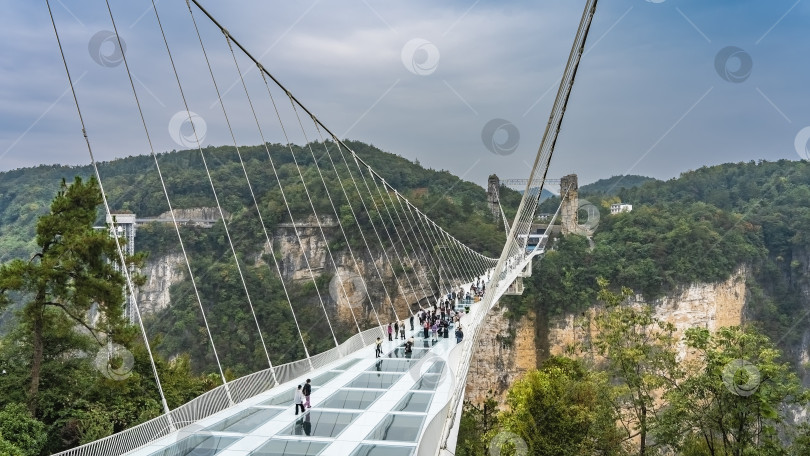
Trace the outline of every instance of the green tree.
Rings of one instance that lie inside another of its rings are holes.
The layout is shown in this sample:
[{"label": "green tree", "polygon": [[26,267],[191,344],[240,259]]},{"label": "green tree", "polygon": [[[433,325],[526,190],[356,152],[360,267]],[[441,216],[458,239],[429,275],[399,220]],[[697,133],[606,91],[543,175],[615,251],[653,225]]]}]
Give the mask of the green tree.
[{"label": "green tree", "polygon": [[637,306],[623,305],[624,301],[632,295],[632,291],[624,287],[619,294],[609,290],[606,279],[598,278],[600,289],[598,297],[606,306],[605,312],[597,312],[593,320],[596,334],[593,345],[597,353],[605,358],[607,371],[612,376],[622,382],[615,400],[617,409],[621,411],[620,417],[626,431],[626,439],[639,439],[639,455],[648,454],[648,435],[655,425],[655,418],[660,410],[656,399],[680,376],[674,346],[676,342],[673,325],[659,320],[653,315],[651,307],[647,305]]},{"label": "green tree", "polygon": [[13,403],[5,405],[0,413],[0,454],[6,455],[33,456],[39,455],[46,441],[45,425],[31,415],[24,404]]},{"label": "green tree", "polygon": [[[36,231],[37,253],[28,261],[18,259],[0,266],[0,309],[9,303],[7,291],[23,293],[27,300],[21,313],[22,324],[28,331],[32,348],[28,396],[30,412],[36,416],[38,394],[44,360],[48,349],[45,345],[46,337],[52,325],[59,320],[69,319],[76,326],[81,326],[100,341],[101,334],[114,335],[124,324],[122,308],[124,277],[108,259],[118,259],[116,243],[105,231],[92,229],[97,216],[97,208],[103,202],[98,183],[93,177],[86,182],[77,176],[72,186],[62,180],[61,189],[51,204],[50,212],[38,220]],[[88,313],[95,304],[101,316],[98,323],[94,324],[88,320]]]},{"label": "green tree", "polygon": [[666,394],[670,406],[662,415],[660,423],[660,438],[669,442],[677,449],[700,446],[704,451],[696,454],[719,456],[780,455],[787,454],[779,439],[778,431],[786,422],[785,405],[807,403],[807,393],[802,391],[798,380],[788,364],[780,362],[781,355],[768,338],[751,327],[728,327],[711,334],[707,329],[693,328],[686,331],[686,342],[697,358],[688,365],[688,377]]},{"label": "green tree", "polygon": [[488,391],[488,395],[484,402],[478,406],[470,402],[465,401],[459,427],[458,441],[456,447],[456,454],[459,456],[476,456],[486,454],[487,448],[487,443],[484,437],[487,433],[497,425],[498,402],[492,397],[492,391]]},{"label": "green tree", "polygon": [[507,431],[515,434],[524,441],[530,454],[554,456],[619,455],[625,454],[622,433],[616,426],[617,415],[611,401],[613,390],[605,375],[588,371],[579,361],[561,357],[548,359],[539,370],[531,371],[510,389],[507,398],[507,410],[499,416],[500,429],[490,431],[488,438],[493,438],[497,433]]}]

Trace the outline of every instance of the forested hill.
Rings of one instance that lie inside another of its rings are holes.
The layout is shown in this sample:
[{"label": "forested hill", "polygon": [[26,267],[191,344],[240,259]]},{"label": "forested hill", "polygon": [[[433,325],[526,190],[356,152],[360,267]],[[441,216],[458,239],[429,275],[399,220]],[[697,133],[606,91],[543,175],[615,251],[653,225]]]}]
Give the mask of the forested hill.
[{"label": "forested hill", "polygon": [[[367,170],[358,171],[350,156],[345,164],[333,143],[327,143],[332,163],[326,155],[326,146],[315,143],[312,147],[269,144],[273,167],[263,146],[248,146],[239,148],[268,232],[281,239],[284,232],[275,232],[279,223],[290,222],[290,213],[297,223],[313,220],[314,215],[309,196],[319,218],[342,219],[349,239],[331,232],[328,247],[337,256],[346,250],[346,241],[354,250],[368,255],[366,262],[379,253],[379,243],[366,252],[360,226],[366,237],[376,236],[370,227],[385,225],[391,233],[393,220],[382,208],[374,209],[380,201],[373,182],[363,183]],[[404,158],[360,142],[348,142],[349,146],[390,184],[445,229],[476,251],[492,257],[499,255],[503,240],[503,224],[490,215],[484,188],[462,180],[447,171],[428,170]],[[297,346],[287,310],[288,304],[275,274],[268,276],[261,260],[266,242],[244,172],[234,147],[204,148],[208,166],[222,206],[228,218],[228,229],[240,261],[252,266],[242,268],[247,280],[264,285],[253,296],[269,320],[282,322],[272,342],[280,347]],[[31,258],[35,251],[34,231],[37,218],[47,211],[63,177],[69,182],[76,176],[87,177],[93,173],[91,167],[44,166],[0,173],[0,264],[15,258]],[[221,221],[209,229],[187,226],[182,227],[185,248],[191,257],[195,275],[199,274],[198,292],[219,307],[209,315],[213,329],[224,332],[238,324],[250,325],[249,314],[229,312],[243,303],[244,293]],[[155,217],[169,210],[152,156],[136,156],[99,164],[99,171],[113,211],[132,211],[140,218]],[[151,334],[159,334],[163,343],[155,347],[168,358],[187,351],[195,371],[208,370],[211,353],[207,344],[199,344],[197,334],[186,329],[201,326],[187,277],[171,287],[171,306],[145,318]],[[174,209],[212,208],[217,206],[198,149],[160,154],[157,159]],[[180,251],[179,241],[171,225],[146,223],[139,227],[135,247],[157,263]],[[313,335],[329,329],[320,317],[316,291],[327,295],[332,270],[318,272],[318,284],[287,284],[306,317],[318,323],[312,328]],[[220,348],[238,374],[253,372],[261,359],[248,351],[249,337],[227,339]],[[519,206],[519,193],[503,188],[500,196],[508,216]],[[0,334],[13,330],[13,315],[18,304],[0,315]],[[281,363],[302,357],[300,351],[274,347]],[[309,349],[314,353],[330,347],[330,338],[312,337]],[[338,336],[343,339],[353,328],[338,324]],[[360,192],[368,210],[360,210]],[[321,172],[333,202],[328,199]],[[100,207],[98,225],[104,222]],[[313,154],[320,162],[316,169]],[[278,183],[285,189],[283,198]]]},{"label": "forested hill", "polygon": [[[501,236],[495,234],[496,224],[490,223],[486,214],[486,195],[482,186],[461,180],[450,172],[427,169],[402,157],[361,142],[349,141],[348,145],[391,184],[445,228],[472,247],[488,255],[496,255],[500,252]],[[71,181],[74,176],[88,177],[93,173],[91,166],[73,167],[54,165],[0,172],[0,262],[31,255],[34,250],[34,227],[37,217],[45,213],[63,178]],[[113,211],[129,210],[141,217],[154,217],[168,210],[152,156],[136,156],[100,163],[100,174]],[[160,154],[158,159],[175,208],[213,207],[215,202],[197,149]],[[221,203],[229,214],[238,214],[253,205],[234,147],[209,147],[204,149],[208,157],[214,182],[226,196]],[[271,206],[277,215],[274,222],[280,222],[285,217],[277,182],[268,163],[264,146],[246,146],[240,148],[259,200]],[[311,212],[289,148],[285,145],[271,144],[270,150],[295,216],[305,216]],[[331,211],[309,149],[293,145],[293,150],[315,201],[316,209],[326,214]],[[506,210],[517,206],[519,195],[504,188],[501,197]],[[334,172],[323,171],[329,183],[338,186]],[[314,144],[313,149],[320,161],[323,157],[323,144]],[[330,190],[338,205],[343,193],[335,186]]]},{"label": "forested hill", "polygon": [[[653,299],[693,283],[726,280],[739,266],[745,266],[752,280],[747,281],[747,316],[785,349],[797,349],[803,333],[793,329],[810,305],[806,298],[810,288],[810,162],[783,161],[727,164],[701,168],[667,181],[648,180],[638,187],[622,189],[614,196],[587,193],[588,200],[599,207],[601,214],[592,249],[584,238],[573,236],[565,239],[536,266],[539,270],[532,278],[528,294],[512,301],[517,315],[531,307],[552,313],[579,312],[596,302],[597,277],[605,277],[615,287],[626,286]],[[619,201],[633,205],[633,212],[610,216],[609,205]]]},{"label": "forested hill", "polygon": [[615,195],[625,189],[629,189],[638,187],[649,181],[655,181],[656,179],[644,176],[636,175],[619,175],[608,178],[599,180],[590,184],[582,185],[579,189],[580,193],[585,194]]}]

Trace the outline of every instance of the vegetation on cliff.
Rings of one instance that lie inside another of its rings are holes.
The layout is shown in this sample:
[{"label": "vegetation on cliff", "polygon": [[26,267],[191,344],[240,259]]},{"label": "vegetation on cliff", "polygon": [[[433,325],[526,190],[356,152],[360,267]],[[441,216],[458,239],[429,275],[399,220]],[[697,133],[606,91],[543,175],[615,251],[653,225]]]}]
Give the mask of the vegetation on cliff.
[{"label": "vegetation on cliff", "polygon": [[[722,328],[714,334],[703,328],[690,328],[682,341],[674,340],[672,326],[654,317],[650,305],[628,306],[623,303],[633,293],[625,287],[619,294],[609,291],[607,281],[600,279],[598,295],[603,306],[585,320],[593,329],[593,338],[570,350],[578,355],[578,360],[554,356],[515,383],[509,390],[505,409],[495,414],[490,403],[490,419],[486,422],[476,406],[466,403],[457,454],[468,456],[485,454],[495,448],[500,454],[587,455],[649,455],[731,456],[758,455],[771,456],[804,455],[808,449],[808,428],[794,425],[791,409],[805,406],[810,396],[771,341],[752,326]],[[680,361],[675,351],[678,342],[686,343],[690,356]]]},{"label": "vegetation on cliff", "polygon": [[[522,297],[509,297],[503,301],[516,318],[530,309],[555,315],[567,312],[580,312],[596,302],[597,277],[603,277],[612,283],[627,287],[651,300],[693,283],[709,283],[727,279],[739,267],[745,265],[752,279],[748,281],[747,316],[784,349],[795,344],[800,335],[794,328],[794,317],[802,312],[804,291],[809,287],[810,236],[806,228],[810,222],[810,163],[783,160],[776,162],[752,162],[705,167],[666,182],[650,180],[637,187],[621,190],[617,197],[581,190],[579,198],[586,198],[599,208],[601,217],[591,247],[585,238],[575,236],[559,239],[551,252],[535,264],[532,278],[527,280],[527,290]],[[609,214],[610,204],[620,201],[634,205],[631,213]]]}]

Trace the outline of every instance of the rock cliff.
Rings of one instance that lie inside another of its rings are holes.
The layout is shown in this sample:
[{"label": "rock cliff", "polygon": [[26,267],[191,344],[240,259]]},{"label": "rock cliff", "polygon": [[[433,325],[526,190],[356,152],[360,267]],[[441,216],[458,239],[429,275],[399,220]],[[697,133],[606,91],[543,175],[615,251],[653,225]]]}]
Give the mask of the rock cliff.
[{"label": "rock cliff", "polygon": [[[506,309],[495,307],[488,317],[487,326],[481,336],[480,348],[474,355],[467,385],[465,399],[480,404],[489,394],[503,404],[506,390],[528,370],[537,367],[538,363],[552,355],[581,356],[576,348],[593,336],[585,323],[588,314],[567,314],[545,319],[531,313],[512,324],[507,317]],[[728,280],[717,283],[694,284],[662,298],[649,303],[653,306],[655,317],[674,324],[677,336],[682,336],[685,330],[692,327],[703,327],[713,331],[721,327],[738,325],[743,323],[746,293],[745,281],[747,274],[746,268],[739,268]],[[633,297],[629,305],[637,305],[645,303],[641,295]],[[680,357],[687,356],[685,346],[681,343],[678,347]],[[599,311],[593,308],[590,312]]]},{"label": "rock cliff", "polygon": [[[372,309],[373,305],[383,323],[393,320],[392,306],[400,319],[406,319],[410,314],[410,310],[433,294],[429,273],[422,258],[402,258],[402,269],[409,272],[398,271],[398,282],[389,264],[399,260],[395,248],[354,251],[354,259],[347,248],[333,250],[330,258],[327,248],[341,236],[337,222],[328,218],[322,218],[319,223],[314,219],[299,221],[294,226],[290,223],[279,223],[272,234],[272,248],[266,243],[253,259],[257,265],[270,261],[267,256],[274,252],[278,260],[283,280],[287,283],[308,281],[326,276],[329,280],[328,292],[321,296],[328,310],[351,323],[353,310],[359,320],[377,323],[377,317]],[[138,292],[137,301],[143,313],[155,313],[170,305],[169,287],[185,278],[186,267],[182,255],[176,253],[159,257],[151,258],[141,272],[147,277],[147,282]],[[176,216],[191,220],[218,220],[218,213],[213,213],[210,208],[176,210]],[[165,217],[170,218],[170,214],[163,214],[161,220]],[[322,228],[326,239],[321,234]]]}]

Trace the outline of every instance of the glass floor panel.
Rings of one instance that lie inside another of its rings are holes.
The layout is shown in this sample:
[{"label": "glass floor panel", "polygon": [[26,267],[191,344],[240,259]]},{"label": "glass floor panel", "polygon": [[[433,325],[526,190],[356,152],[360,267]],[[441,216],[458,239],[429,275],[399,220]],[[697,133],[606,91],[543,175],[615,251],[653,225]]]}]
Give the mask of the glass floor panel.
[{"label": "glass floor panel", "polygon": [[347,387],[362,388],[367,388],[386,389],[398,381],[402,376],[402,374],[386,373],[362,373],[348,384]]},{"label": "glass floor panel", "polygon": [[239,437],[224,437],[208,435],[192,435],[165,448],[151,454],[150,456],[212,456],[219,453],[239,439]]},{"label": "glass floor panel", "polygon": [[282,409],[249,408],[225,419],[207,428],[210,431],[249,433],[256,429],[280,413]]},{"label": "glass floor panel", "polygon": [[271,398],[260,403],[260,405],[289,405],[293,404],[296,389],[294,388],[283,392]]},{"label": "glass floor panel", "polygon": [[324,437],[335,437],[339,434],[361,414],[357,413],[333,412],[318,411],[310,410],[293,423],[282,430],[278,435],[294,435]]},{"label": "glass floor panel", "polygon": [[329,371],[312,378],[312,386],[318,385],[319,386],[323,385],[329,381],[342,374],[344,372],[338,371]]},{"label": "glass floor panel", "polygon": [[[258,404],[258,405],[271,406],[281,405],[284,406],[293,406],[294,397],[296,388],[291,388],[277,395]],[[313,393],[319,389],[319,386],[312,386]]]},{"label": "glass floor panel", "polygon": [[361,444],[355,451],[351,453],[351,456],[410,456],[415,454],[415,448],[413,447],[392,446],[369,444]]},{"label": "glass floor panel", "polygon": [[337,392],[318,405],[318,407],[325,408],[353,409],[358,410],[365,410],[378,398],[385,392],[377,390],[343,390]]},{"label": "glass floor panel", "polygon": [[356,359],[350,360],[332,369],[333,370],[346,370],[356,364],[362,359],[358,358]]},{"label": "glass floor panel", "polygon": [[427,412],[429,406],[433,395],[432,393],[411,392],[404,396],[392,411],[415,412],[422,413]]},{"label": "glass floor panel", "polygon": [[270,441],[258,449],[250,453],[251,456],[315,456],[320,454],[329,444],[324,442],[313,442],[297,440],[284,440],[278,439]]},{"label": "glass floor panel", "polygon": [[444,360],[437,360],[430,366],[426,372],[426,373],[435,374],[439,374],[443,373],[446,364]]},{"label": "glass floor panel", "polygon": [[413,346],[411,354],[405,353],[404,348],[400,347],[395,349],[386,356],[389,358],[416,359],[418,359],[426,355],[429,350],[424,348],[418,348]]},{"label": "glass floor panel", "polygon": [[383,391],[373,390],[360,391],[350,390],[339,391],[329,397],[317,406],[323,408],[334,408],[354,410],[365,410],[384,393]]},{"label": "glass floor panel", "polygon": [[412,389],[416,390],[431,391],[436,390],[437,386],[444,380],[443,376],[441,374],[425,373],[415,385]]},{"label": "glass floor panel", "polygon": [[411,361],[406,359],[380,359],[367,369],[367,371],[396,372],[404,372],[408,370],[412,365]]},{"label": "glass floor panel", "polygon": [[402,415],[388,414],[366,438],[368,440],[387,440],[407,442],[416,442],[424,420],[424,416]]}]

